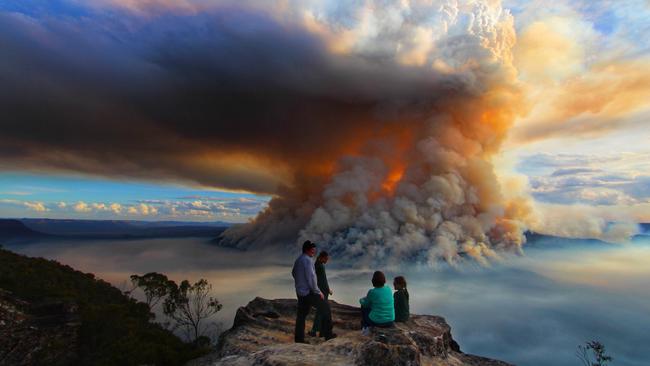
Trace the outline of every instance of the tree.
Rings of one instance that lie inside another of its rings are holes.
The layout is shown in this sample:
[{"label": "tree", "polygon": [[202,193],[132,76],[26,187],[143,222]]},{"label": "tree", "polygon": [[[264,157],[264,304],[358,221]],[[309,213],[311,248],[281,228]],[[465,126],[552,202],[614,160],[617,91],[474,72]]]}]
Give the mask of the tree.
[{"label": "tree", "polygon": [[131,275],[130,277],[134,286],[133,290],[127,291],[127,295],[137,288],[142,289],[145,295],[145,301],[151,311],[163,298],[167,297],[176,286],[176,284],[166,276],[162,274],[154,272],[150,272],[142,276],[136,275]]},{"label": "tree", "polygon": [[192,285],[186,280],[182,281],[179,287],[174,283],[170,292],[163,305],[163,310],[165,314],[176,323],[176,327],[185,330],[188,338],[197,342],[205,330],[206,326],[205,321],[222,309],[222,305],[215,298],[208,296],[212,288],[206,279],[201,279]]},{"label": "tree", "polygon": [[587,341],[584,346],[579,345],[576,353],[578,358],[581,360],[584,366],[603,366],[612,361],[612,357],[606,355],[606,351],[604,345],[598,341]]},{"label": "tree", "polygon": [[[209,349],[198,344],[188,344],[183,342],[172,332],[151,321],[151,312],[146,304],[126,296],[118,289],[88,273],[83,273],[54,261],[41,258],[31,258],[0,249],[0,289],[9,291],[18,299],[27,301],[35,306],[22,309],[29,317],[40,316],[32,312],[40,305],[50,306],[53,302],[79,306],[73,314],[81,322],[68,330],[76,334],[73,344],[56,341],[59,337],[48,336],[48,342],[30,356],[33,364],[47,365],[56,364],[85,365],[161,365],[169,366],[186,364],[189,360],[206,354]],[[4,345],[5,339],[0,337],[0,344]],[[0,355],[0,364],[6,364]],[[15,336],[21,339],[21,333]]]}]

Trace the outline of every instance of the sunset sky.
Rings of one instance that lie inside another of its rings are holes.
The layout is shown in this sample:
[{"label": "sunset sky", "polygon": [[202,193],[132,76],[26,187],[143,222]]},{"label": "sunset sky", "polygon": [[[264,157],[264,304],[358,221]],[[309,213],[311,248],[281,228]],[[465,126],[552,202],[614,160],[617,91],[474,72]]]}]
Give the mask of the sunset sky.
[{"label": "sunset sky", "polygon": [[[418,129],[401,129],[422,114],[423,103],[453,113],[476,100],[478,113],[459,117],[458,129],[468,128],[464,118],[481,118],[488,132],[464,134],[481,145],[480,157],[493,164],[503,195],[529,197],[533,208],[548,223],[571,212],[617,221],[650,222],[650,36],[650,4],[647,0],[599,1],[321,1],[102,0],[0,1],[0,217],[15,217],[170,220],[244,222],[254,217],[276,195],[297,186],[310,187],[305,181],[327,177],[349,155],[380,156],[391,175],[402,177],[405,164],[399,156]],[[368,153],[376,138],[390,146],[390,153]],[[467,146],[460,155],[472,158]]]}]

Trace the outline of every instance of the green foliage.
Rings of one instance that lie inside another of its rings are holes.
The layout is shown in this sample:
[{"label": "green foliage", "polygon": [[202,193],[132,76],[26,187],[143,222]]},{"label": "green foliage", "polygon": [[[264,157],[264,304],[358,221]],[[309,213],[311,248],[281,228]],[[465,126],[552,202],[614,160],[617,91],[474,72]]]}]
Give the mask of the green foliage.
[{"label": "green foliage", "polygon": [[151,310],[176,287],[175,283],[167,278],[164,274],[160,274],[155,272],[151,272],[141,276],[137,275],[131,275],[130,278],[135,288],[139,288],[142,289],[145,295],[145,302]]},{"label": "green foliage", "polygon": [[580,345],[578,346],[577,355],[582,362],[584,366],[605,366],[608,362],[612,361],[612,357],[608,356],[606,353],[605,346],[598,341],[587,341],[584,346]]},{"label": "green foliage", "polygon": [[176,327],[185,330],[188,338],[195,342],[199,341],[205,330],[205,323],[210,317],[220,311],[223,306],[217,300],[209,296],[212,287],[205,279],[201,279],[192,285],[186,280],[182,281],[179,287],[173,282],[169,295],[164,302],[164,313],[175,322]]},{"label": "green foliage", "polygon": [[79,359],[75,365],[180,365],[207,352],[207,348],[184,343],[177,337],[157,324],[150,322],[152,315],[148,305],[130,298],[106,282],[95,278],[94,275],[80,272],[54,261],[38,258],[31,258],[0,249],[0,288],[10,291],[18,297],[35,304],[47,301],[60,301],[78,304],[81,320],[80,333],[77,341],[79,345]]},{"label": "green foliage", "polygon": [[172,322],[173,330],[179,329],[185,332],[187,339],[197,346],[204,343],[205,334],[210,324],[209,319],[221,309],[222,305],[215,299],[209,296],[212,286],[203,278],[193,284],[186,280],[182,281],[180,286],[166,276],[155,272],[151,272],[144,275],[134,275],[130,276],[134,289],[125,293],[129,294],[137,288],[141,289],[145,296],[145,301],[151,311],[164,298],[163,312]]}]

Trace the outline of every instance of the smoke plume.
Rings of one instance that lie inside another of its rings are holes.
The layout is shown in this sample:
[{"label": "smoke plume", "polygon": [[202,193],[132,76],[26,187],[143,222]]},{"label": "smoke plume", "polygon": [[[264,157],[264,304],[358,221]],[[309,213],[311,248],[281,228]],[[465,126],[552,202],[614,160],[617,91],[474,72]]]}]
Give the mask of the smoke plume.
[{"label": "smoke plume", "polygon": [[269,207],[248,224],[229,229],[221,238],[222,244],[246,248],[278,244],[293,245],[307,239],[352,258],[384,262],[406,258],[454,262],[468,256],[484,263],[502,250],[518,252],[524,240],[522,220],[528,212],[525,202],[503,198],[491,161],[524,104],[512,62],[515,34],[512,16],[496,1],[448,1],[428,3],[394,1],[377,7],[369,2],[336,7],[314,4],[293,7],[225,4],[180,10],[157,1],[149,14],[146,7],[114,17],[111,12],[82,16],[0,13],[0,43],[6,56],[0,64],[0,77],[5,87],[0,93],[0,107],[9,118],[1,119],[0,168],[82,173],[113,178],[130,177],[273,194]]},{"label": "smoke plume", "polygon": [[[483,263],[498,256],[499,251],[518,252],[523,244],[524,218],[529,214],[525,200],[505,201],[496,178],[491,161],[524,102],[515,82],[509,50],[515,42],[511,16],[498,7],[478,6],[438,10],[450,17],[447,21],[453,26],[466,17],[470,20],[463,34],[454,34],[454,29],[437,30],[435,45],[416,67],[399,65],[403,55],[390,54],[388,60],[364,54],[367,48],[351,50],[362,54],[362,71],[379,67],[389,74],[402,74],[399,80],[410,80],[405,87],[393,82],[378,84],[386,76],[372,77],[357,73],[362,84],[373,82],[374,86],[367,91],[368,103],[357,118],[365,123],[365,136],[357,136],[343,153],[328,156],[323,150],[321,175],[298,170],[294,185],[274,198],[267,209],[249,224],[233,228],[223,234],[221,243],[246,248],[278,243],[299,243],[309,239],[345,257],[368,262],[396,262],[408,258],[432,263],[442,259],[453,263],[467,256]],[[350,137],[348,131],[340,131],[342,143]],[[418,76],[409,79],[411,72]]]}]

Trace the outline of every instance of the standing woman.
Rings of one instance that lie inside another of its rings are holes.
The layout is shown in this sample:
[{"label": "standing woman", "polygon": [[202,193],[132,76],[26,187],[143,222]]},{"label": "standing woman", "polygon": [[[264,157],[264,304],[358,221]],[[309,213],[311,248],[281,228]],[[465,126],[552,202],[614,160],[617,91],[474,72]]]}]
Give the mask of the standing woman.
[{"label": "standing woman", "polygon": [[[329,259],[329,254],[325,251],[321,251],[318,256],[316,260],[314,265],[317,278],[317,285],[321,292],[324,296],[324,300],[328,302],[328,297],[333,294],[333,293],[329,286],[325,269],[325,265]],[[323,316],[321,312],[317,310],[316,313],[311,331],[308,334],[315,337],[321,329],[321,324]]]},{"label": "standing woman", "polygon": [[409,318],[410,313],[409,306],[409,294],[407,288],[407,284],[405,279],[402,275],[394,278],[394,285],[395,291],[394,295],[395,317],[395,322],[406,322]]}]

